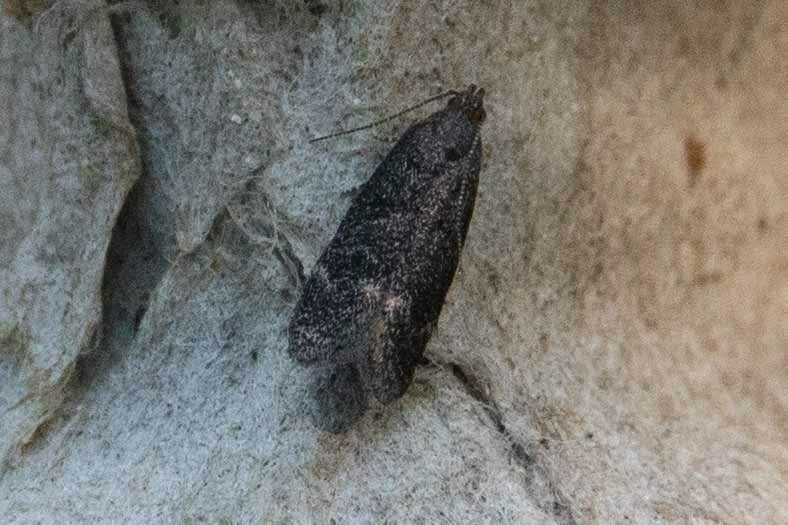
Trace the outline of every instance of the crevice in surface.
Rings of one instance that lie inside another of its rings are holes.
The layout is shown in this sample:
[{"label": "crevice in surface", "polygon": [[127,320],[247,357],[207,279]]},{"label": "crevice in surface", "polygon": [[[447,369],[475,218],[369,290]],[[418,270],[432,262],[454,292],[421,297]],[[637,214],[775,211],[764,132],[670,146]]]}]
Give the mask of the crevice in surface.
[{"label": "crevice in surface", "polygon": [[129,15],[122,13],[111,16],[111,26],[115,37],[122,79],[125,90],[130,123],[137,133],[140,156],[141,175],[129,193],[116,219],[107,252],[101,289],[102,315],[100,326],[100,340],[97,351],[80,356],[77,361],[73,381],[73,394],[87,391],[101,370],[106,369],[133,341],[149,303],[151,295],[169,265],[168,259],[174,252],[173,203],[160,191],[152,164],[157,155],[153,139],[146,129],[142,106],[136,94],[123,29]]},{"label": "crevice in surface", "polygon": [[151,295],[169,265],[157,235],[145,221],[150,206],[146,194],[144,174],[130,193],[116,221],[107,254],[102,285],[102,301],[101,338],[97,351],[81,356],[77,361],[75,381],[82,388],[88,388],[96,373],[114,360],[115,354],[122,351],[132,343],[147,309]]},{"label": "crevice in surface", "polygon": [[558,491],[553,482],[549,480],[546,472],[526,450],[525,446],[517,440],[506,426],[500,409],[490,395],[489,389],[482,380],[458,364],[452,362],[447,365],[452,374],[463,386],[468,395],[480,403],[491,421],[494,427],[510,445],[513,460],[526,472],[526,484],[534,499],[536,504],[540,509],[553,516],[557,523],[567,525],[577,523],[569,505]]}]

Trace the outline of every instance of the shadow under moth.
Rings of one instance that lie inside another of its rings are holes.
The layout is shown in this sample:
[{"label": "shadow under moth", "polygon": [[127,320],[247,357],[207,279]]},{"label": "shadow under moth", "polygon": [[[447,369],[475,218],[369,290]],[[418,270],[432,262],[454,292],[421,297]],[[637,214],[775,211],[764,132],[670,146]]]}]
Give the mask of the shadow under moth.
[{"label": "shadow under moth", "polygon": [[409,127],[355,197],[331,242],[327,245],[305,284],[288,329],[289,353],[292,358],[316,369],[311,392],[315,400],[314,421],[321,430],[341,433],[366,412],[371,397],[385,404],[401,397],[412,382],[414,372],[437,321],[459,260],[473,210],[481,164],[481,125],[486,115],[483,105],[484,90],[472,85],[462,92],[452,92],[446,107]]}]

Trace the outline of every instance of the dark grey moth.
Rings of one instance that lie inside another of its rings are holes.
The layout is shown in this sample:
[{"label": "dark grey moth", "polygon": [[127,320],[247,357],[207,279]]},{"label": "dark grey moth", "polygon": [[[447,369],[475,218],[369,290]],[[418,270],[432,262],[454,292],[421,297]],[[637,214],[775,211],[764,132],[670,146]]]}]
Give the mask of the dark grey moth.
[{"label": "dark grey moth", "polygon": [[289,353],[298,362],[316,367],[313,394],[316,401],[315,422],[319,428],[334,432],[344,431],[366,411],[370,397],[386,404],[402,396],[412,382],[414,372],[434,328],[457,267],[472,214],[479,177],[482,150],[480,128],[486,114],[483,105],[484,90],[471,86],[461,92],[454,92],[446,107],[409,127],[352,202],[335,235],[321,255],[303,289],[288,329]]}]

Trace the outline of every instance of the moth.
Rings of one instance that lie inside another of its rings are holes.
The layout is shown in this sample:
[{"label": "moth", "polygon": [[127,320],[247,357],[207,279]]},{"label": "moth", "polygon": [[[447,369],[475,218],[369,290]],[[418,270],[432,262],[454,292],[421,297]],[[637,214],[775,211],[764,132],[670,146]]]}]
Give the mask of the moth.
[{"label": "moth", "polygon": [[446,107],[409,127],[357,194],[329,244],[325,248],[307,280],[288,327],[289,355],[301,364],[312,366],[315,372],[312,388],[315,405],[314,419],[318,427],[331,432],[343,432],[366,411],[370,398],[386,404],[403,396],[413,379],[415,367],[422,357],[455,274],[472,215],[481,165],[482,146],[480,129],[485,117],[484,90],[472,85],[461,91],[452,93]]}]

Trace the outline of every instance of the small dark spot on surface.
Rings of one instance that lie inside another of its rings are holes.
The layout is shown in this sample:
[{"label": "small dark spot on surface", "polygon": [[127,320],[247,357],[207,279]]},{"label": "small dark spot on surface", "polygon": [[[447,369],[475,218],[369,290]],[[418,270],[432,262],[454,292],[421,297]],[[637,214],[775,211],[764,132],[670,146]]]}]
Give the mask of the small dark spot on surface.
[{"label": "small dark spot on surface", "polygon": [[497,294],[500,288],[500,282],[501,280],[499,274],[494,270],[488,271],[487,277],[488,283],[493,292],[493,293]]},{"label": "small dark spot on surface", "polygon": [[691,47],[689,39],[684,35],[679,41],[678,46],[678,54],[681,56],[686,56],[689,52]]},{"label": "small dark spot on surface", "polygon": [[90,386],[97,371],[98,365],[99,352],[91,352],[79,356],[76,361],[74,369],[73,384],[80,388],[86,388]]},{"label": "small dark spot on surface", "polygon": [[140,305],[135,312],[134,317],[133,324],[135,332],[139,329],[141,322],[144,317],[146,310],[146,305]]},{"label": "small dark spot on surface", "polygon": [[712,353],[718,352],[719,350],[719,346],[716,340],[709,338],[708,338],[704,340],[704,348],[707,352]]},{"label": "small dark spot on surface", "polygon": [[305,4],[308,11],[314,16],[320,17],[328,10],[328,6],[322,2],[318,0],[305,0]]},{"label": "small dark spot on surface", "polygon": [[521,444],[517,442],[513,442],[511,446],[511,450],[514,457],[519,464],[525,466],[529,465],[533,463],[533,459],[529,456],[525,449]]},{"label": "small dark spot on surface", "polygon": [[77,32],[75,29],[71,29],[71,30],[67,32],[64,38],[63,43],[64,47],[68,47],[73,41],[76,36]]},{"label": "small dark spot on surface", "polygon": [[604,271],[604,265],[601,261],[594,264],[590,278],[591,282],[594,283],[598,282]]},{"label": "small dark spot on surface", "polygon": [[694,187],[698,180],[700,175],[706,164],[705,145],[693,137],[687,137],[684,143],[686,160],[688,169],[688,184],[690,188]]},{"label": "small dark spot on surface", "polygon": [[723,278],[723,274],[720,272],[708,272],[698,274],[692,279],[692,284],[696,286],[705,286],[721,282]]},{"label": "small dark spot on surface", "polygon": [[765,218],[761,217],[757,222],[757,228],[759,232],[764,233],[768,231],[769,227],[768,222]]},{"label": "small dark spot on surface", "polygon": [[159,14],[159,20],[163,28],[165,28],[167,32],[170,39],[176,39],[180,35],[181,31],[181,26],[179,18],[177,14],[163,12]]},{"label": "small dark spot on surface", "polygon": [[591,432],[587,432],[585,436],[586,438],[590,440],[594,438],[594,434]]},{"label": "small dark spot on surface", "polygon": [[541,440],[540,438],[539,444],[544,448],[549,450],[550,446],[550,443],[548,439],[544,438],[542,438]]},{"label": "small dark spot on surface", "polygon": [[256,362],[258,361],[259,355],[257,351],[255,350],[253,350],[250,354],[252,360]]},{"label": "small dark spot on surface", "polygon": [[541,351],[547,351],[549,347],[549,337],[547,333],[542,333],[539,337],[539,346]]}]

